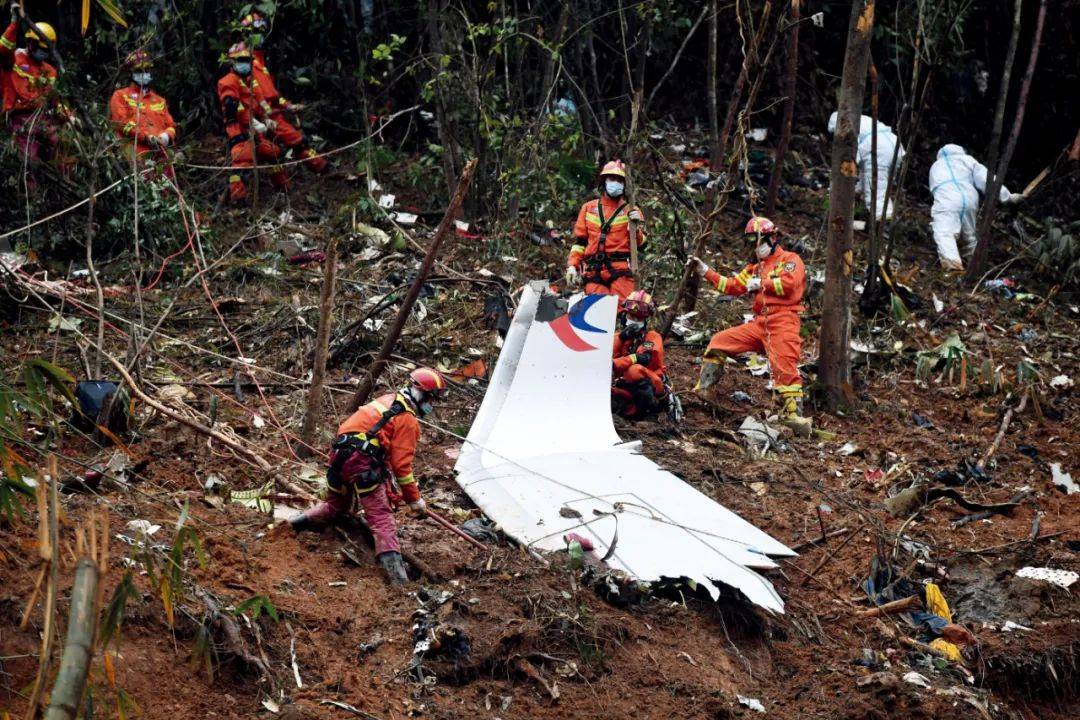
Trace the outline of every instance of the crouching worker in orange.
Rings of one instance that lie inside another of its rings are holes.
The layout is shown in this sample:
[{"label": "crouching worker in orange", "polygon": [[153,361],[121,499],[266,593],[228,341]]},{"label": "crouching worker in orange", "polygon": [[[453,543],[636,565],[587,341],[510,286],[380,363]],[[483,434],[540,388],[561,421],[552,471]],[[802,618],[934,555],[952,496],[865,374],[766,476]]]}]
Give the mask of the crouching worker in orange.
[{"label": "crouching worker in orange", "polygon": [[395,394],[384,395],[360,408],[340,425],[329,456],[326,500],[314,507],[291,518],[289,522],[295,531],[318,529],[347,515],[352,507],[354,496],[358,496],[367,523],[374,537],[376,557],[392,583],[396,584],[408,581],[387,488],[391,480],[400,488],[402,497],[417,517],[426,516],[427,508],[413,474],[413,460],[420,434],[418,418],[431,413],[433,401],[445,397],[448,390],[446,382],[440,373],[430,368],[420,368],[410,373],[410,384]]},{"label": "crouching worker in orange", "polygon": [[151,58],[145,51],[139,49],[130,54],[125,62],[125,67],[131,72],[132,80],[131,84],[114,92],[109,103],[110,120],[118,138],[124,144],[129,160],[149,154],[150,159],[163,161],[165,176],[172,178],[174,174],[166,149],[175,143],[177,133],[174,121],[169,111],[166,100],[152,89]]},{"label": "crouching worker in orange", "polygon": [[668,406],[668,390],[666,383],[663,340],[659,332],[647,328],[648,319],[654,314],[656,309],[651,295],[643,290],[635,290],[622,303],[623,326],[615,339],[613,349],[613,368],[612,411],[628,419],[636,419],[655,415]]},{"label": "crouching worker in orange", "polygon": [[281,96],[277,89],[274,79],[267,66],[264,52],[261,48],[269,28],[267,20],[258,13],[250,13],[242,18],[238,26],[244,40],[253,51],[252,84],[260,96],[264,111],[270,121],[272,138],[281,145],[294,151],[297,157],[306,159],[305,165],[315,173],[322,173],[327,167],[327,160],[316,153],[307,144],[303,133],[286,119],[284,112],[290,111],[297,115],[303,106],[291,103]]},{"label": "crouching worker in orange", "polygon": [[[639,208],[630,208],[624,197],[626,173],[622,162],[614,159],[605,165],[600,173],[601,197],[585,203],[581,208],[573,230],[574,243],[569,254],[565,278],[567,285],[573,286],[583,281],[585,292],[591,294],[616,294],[624,301],[635,288],[635,281],[630,266],[630,222],[639,223],[644,219]],[[643,228],[637,231],[636,240],[639,250],[644,248],[646,236]]]},{"label": "crouching worker in orange", "polygon": [[281,190],[288,189],[288,180],[283,168],[275,164],[282,154],[281,148],[267,137],[275,125],[265,111],[260,96],[252,81],[253,53],[244,42],[233,44],[227,54],[231,70],[218,81],[217,90],[225,122],[232,168],[229,178],[230,200],[238,202],[247,198],[247,190],[240,173],[242,169],[253,167],[257,158],[267,171],[274,187]]},{"label": "crouching worker in orange", "polygon": [[780,247],[777,227],[767,218],[755,216],[750,219],[745,230],[746,238],[754,244],[757,262],[748,265],[735,277],[720,276],[697,257],[690,258],[700,276],[722,293],[733,296],[754,293],[753,311],[756,317],[748,323],[718,332],[712,337],[704,356],[700,379],[695,390],[703,391],[715,384],[721,368],[727,357],[747,352],[764,350],[769,362],[775,389],[783,401],[781,420],[795,431],[808,436],[812,422],[802,415],[802,383],[798,367],[801,351],[800,322],[799,313],[804,309],[801,303],[806,284],[804,264],[799,255]]}]

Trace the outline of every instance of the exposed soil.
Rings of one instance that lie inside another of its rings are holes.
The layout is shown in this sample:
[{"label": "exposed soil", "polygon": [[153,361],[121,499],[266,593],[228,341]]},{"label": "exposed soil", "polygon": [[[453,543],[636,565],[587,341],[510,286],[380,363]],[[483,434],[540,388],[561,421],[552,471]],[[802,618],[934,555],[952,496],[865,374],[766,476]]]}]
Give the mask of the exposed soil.
[{"label": "exposed soil", "polygon": [[[901,275],[917,270],[910,283],[926,301],[939,297],[945,310],[922,309],[923,328],[880,319],[872,335],[860,319],[856,333],[887,349],[902,341],[904,349],[861,358],[855,374],[859,404],[848,417],[815,414],[815,424],[836,438],[787,439],[788,451],[750,455],[735,430],[748,412],[762,418],[773,406],[764,379],[729,364],[712,405],[688,398],[686,422],[619,424],[624,438],[642,437],[646,454],[785,543],[804,549],[769,576],[788,605],[784,616],[767,617],[732,597],[715,604],[672,592],[621,607],[602,599],[563,555],[548,556],[549,567],[505,541],[485,555],[435,526],[399,515],[404,546],[431,573],[403,590],[386,585],[359,530],[267,534],[268,517],[234,503],[212,508],[203,501],[203,483],[214,474],[234,490],[259,486],[269,479],[219,446],[141,406],[131,452],[149,463],[127,488],[105,482],[95,494],[64,495],[64,539],[96,504],[109,506],[113,532],[135,537],[124,523],[140,517],[163,526],[151,542],[169,546],[183,504],[208,556],[202,568],[191,550],[184,556],[189,585],[170,629],[158,590],[141,571],[136,550],[115,540],[106,598],[131,566],[139,596],[128,603],[119,644],[109,644],[116,682],[106,673],[100,651],[93,668],[92,696],[99,713],[116,715],[118,687],[135,700],[144,718],[233,717],[343,718],[356,713],[324,701],[346,703],[368,718],[706,718],[757,717],[738,697],[759,699],[770,718],[1072,718],[1080,712],[1080,583],[1067,590],[1014,576],[1025,565],[1080,571],[1080,494],[1067,496],[1051,484],[1049,462],[1079,474],[1076,392],[1047,385],[1058,373],[1077,377],[1078,314],[1067,298],[1025,302],[957,288],[934,268],[927,244],[899,247]],[[303,374],[314,333],[320,269],[280,266],[280,275],[262,275],[264,240],[254,240],[210,274],[216,298],[243,297],[223,312],[249,357],[292,378]],[[468,242],[452,243],[426,306],[429,322],[410,325],[400,355],[460,367],[474,348],[494,367],[494,333],[483,328],[482,307],[492,281],[475,270],[512,275],[514,282],[557,273],[565,249],[513,240],[515,263]],[[985,356],[1015,382],[1017,362],[1028,357],[1042,373],[1027,410],[1015,416],[983,479],[957,489],[979,503],[1004,503],[1026,486],[1031,492],[1012,513],[954,526],[967,511],[944,499],[912,516],[890,517],[882,503],[913,480],[978,459],[991,444],[1012,397],[957,375],[916,379],[914,351],[932,347],[957,331],[977,367]],[[859,589],[877,552],[917,579],[936,579],[956,616],[980,641],[962,671],[902,645],[895,637],[917,634],[898,619],[858,619],[853,613],[869,606]],[[36,580],[36,510],[0,527],[0,709],[21,717],[37,669],[42,610],[39,600],[25,630],[18,625]],[[290,449],[253,388],[244,387],[246,411],[234,400],[231,367],[171,344],[143,371],[146,384],[190,381],[194,407],[208,413],[217,394],[217,421],[266,447],[272,463],[296,480]],[[269,678],[239,659],[218,633],[211,661],[190,657],[207,616],[196,587],[229,605],[263,594],[280,618],[237,619],[247,649],[269,662]],[[456,438],[427,427],[416,467],[429,503],[457,521],[477,512],[452,480]],[[398,285],[415,263],[402,253],[364,262],[347,246],[337,306],[346,320],[358,318],[363,300]],[[161,331],[229,356],[236,354],[195,283]],[[3,331],[4,365],[53,354],[45,315],[26,302]],[[821,269],[820,191],[800,190],[780,219],[792,236],[806,235],[808,268]],[[69,432],[56,447],[65,477],[109,458],[113,452]],[[264,387],[277,420],[296,433],[305,392],[282,378]],[[438,425],[461,434],[479,405],[483,387],[467,386],[439,410]],[[748,305],[705,297],[691,326],[708,331],[737,321]],[[672,343],[667,354],[677,390],[691,386],[701,347]],[[440,646],[412,668],[416,610],[427,608]],[[330,380],[350,378],[350,359],[377,346],[382,333],[363,331]],[[320,203],[330,207],[356,190],[343,176],[325,183]],[[147,293],[147,315],[156,318],[177,291],[172,286]],[[324,415],[324,437],[340,418],[349,388],[344,385]],[[804,358],[816,357],[817,308],[810,302]],[[714,258],[725,270],[740,267],[744,249],[733,243]],[[238,213],[218,219],[220,239],[236,236],[244,219]],[[1048,291],[1019,264],[1008,273],[1040,296]],[[82,362],[70,343],[60,343],[57,364],[77,369]],[[72,567],[64,565],[59,614],[66,618]],[[655,281],[667,295],[678,264],[668,261]],[[117,297],[109,307],[130,318],[132,297]],[[857,664],[866,650],[887,662],[872,669]],[[927,689],[901,679],[913,669],[930,680]],[[926,546],[921,563],[900,538]],[[298,225],[306,222],[303,201],[291,208]],[[751,406],[730,398],[735,389],[750,394]],[[835,534],[822,546],[804,545],[822,533]],[[112,334],[108,346],[122,354],[125,340]],[[1031,629],[1001,632],[1007,620]],[[922,222],[926,208],[915,208],[909,222]],[[293,676],[292,642],[302,688]]]}]

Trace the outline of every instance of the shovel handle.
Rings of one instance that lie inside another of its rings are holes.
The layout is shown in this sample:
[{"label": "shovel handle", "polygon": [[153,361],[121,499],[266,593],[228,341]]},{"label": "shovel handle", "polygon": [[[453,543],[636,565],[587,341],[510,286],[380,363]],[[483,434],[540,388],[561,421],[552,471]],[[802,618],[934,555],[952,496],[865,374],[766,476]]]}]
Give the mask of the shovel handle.
[{"label": "shovel handle", "polygon": [[426,516],[445,528],[478,548],[486,552],[490,549],[485,545],[469,535],[453,524],[433,511],[429,509],[426,512]]}]

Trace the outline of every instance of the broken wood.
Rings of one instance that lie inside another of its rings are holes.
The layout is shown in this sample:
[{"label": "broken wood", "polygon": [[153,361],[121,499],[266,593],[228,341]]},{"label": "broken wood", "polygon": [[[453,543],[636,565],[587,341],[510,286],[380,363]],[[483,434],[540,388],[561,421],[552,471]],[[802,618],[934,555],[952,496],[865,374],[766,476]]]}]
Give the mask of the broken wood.
[{"label": "broken wood", "polygon": [[332,323],[336,275],[337,253],[337,237],[333,236],[325,248],[324,277],[320,295],[320,312],[315,344],[311,384],[308,390],[305,413],[300,433],[301,444],[295,449],[300,457],[309,457],[314,453],[313,446],[322,404],[322,395],[326,369],[330,330]]},{"label": "broken wood", "polygon": [[463,169],[453,196],[433,238],[419,270],[386,337],[377,357],[368,369],[368,374],[357,389],[347,408],[349,412],[355,412],[367,399],[386,366],[425,281],[433,266],[441,244],[454,227],[454,221],[468,190],[477,164],[475,158],[467,163]]},{"label": "broken wood", "polygon": [[845,527],[826,533],[823,537],[819,537],[804,541],[794,545],[789,546],[792,551],[799,552],[803,550],[817,545],[830,539],[845,534],[851,530]]},{"label": "broken wood", "polygon": [[922,601],[919,595],[912,595],[912,596],[878,605],[875,607],[856,612],[856,617],[865,618],[878,617],[884,615],[902,612],[920,605]]},{"label": "broken wood", "polygon": [[840,550],[841,550],[862,531],[866,524],[860,526],[850,533],[840,545],[833,551],[825,555],[817,565],[809,572],[803,571],[807,576],[801,584],[804,586],[811,579],[816,580],[816,573],[819,571],[832,560],[836,558]]},{"label": "broken wood", "polygon": [[1007,410],[1002,420],[1000,428],[991,445],[981,459],[977,462],[976,466],[978,470],[982,471],[998,449],[1011,422],[1013,417],[1016,412],[1022,412],[1026,407],[1029,397],[1029,393],[1025,392],[1017,406],[1015,408],[1011,407]]},{"label": "broken wood", "polygon": [[523,658],[517,658],[515,662],[516,666],[522,673],[542,687],[548,694],[553,701],[558,701],[560,696],[557,683],[549,683],[538,669],[527,660]]},{"label": "broken wood", "polygon": [[97,622],[97,601],[100,576],[96,560],[88,556],[83,556],[76,565],[74,584],[71,593],[71,606],[65,643],[58,675],[51,694],[50,704],[45,716],[46,720],[73,720],[79,711],[91,660]]}]

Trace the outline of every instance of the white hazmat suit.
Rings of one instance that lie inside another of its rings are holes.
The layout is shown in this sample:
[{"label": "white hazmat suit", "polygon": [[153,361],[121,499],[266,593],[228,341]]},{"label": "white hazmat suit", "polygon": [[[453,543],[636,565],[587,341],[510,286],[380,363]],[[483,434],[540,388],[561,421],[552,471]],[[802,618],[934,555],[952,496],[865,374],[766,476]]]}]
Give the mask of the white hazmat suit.
[{"label": "white hazmat suit", "polygon": [[[879,120],[877,124],[877,177],[876,210],[879,219],[891,219],[893,211],[892,202],[886,202],[886,195],[894,151],[896,153],[896,162],[898,166],[905,154],[904,150],[897,137],[889,126]],[[873,119],[863,114],[860,118],[860,124],[857,147],[857,163],[859,167],[859,176],[857,190],[862,193],[867,211],[871,208],[873,196],[872,176],[874,172],[873,149]],[[834,111],[828,121],[828,131],[835,136],[838,114]],[[894,188],[898,180],[894,177]]]},{"label": "white hazmat suit", "polygon": [[[959,145],[947,144],[938,151],[936,162],[931,167],[929,173],[929,188],[933,196],[933,204],[931,212],[931,226],[940,262],[943,268],[951,270],[963,270],[963,265],[957,239],[962,237],[964,257],[971,256],[977,243],[976,224],[980,195],[986,191],[988,169],[972,157]],[[999,200],[1004,203],[1017,201],[1022,196],[1013,194],[1002,184],[999,194]]]}]

